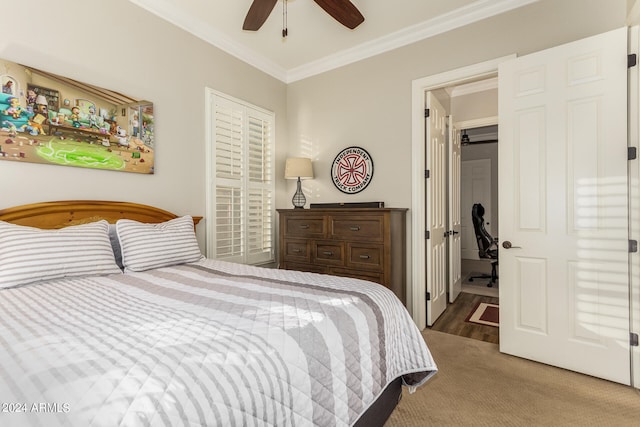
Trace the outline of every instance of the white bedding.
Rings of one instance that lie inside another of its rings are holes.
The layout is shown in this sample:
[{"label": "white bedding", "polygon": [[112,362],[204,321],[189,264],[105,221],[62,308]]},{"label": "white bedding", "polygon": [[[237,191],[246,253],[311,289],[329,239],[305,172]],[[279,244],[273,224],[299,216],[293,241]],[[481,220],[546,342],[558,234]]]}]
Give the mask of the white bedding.
[{"label": "white bedding", "polygon": [[133,273],[96,277],[65,279],[0,290],[0,426],[243,426],[351,426],[390,382],[401,375],[408,385],[421,386],[437,369],[423,338],[407,312],[390,290],[369,282],[315,274],[253,267],[204,259],[195,263]]}]

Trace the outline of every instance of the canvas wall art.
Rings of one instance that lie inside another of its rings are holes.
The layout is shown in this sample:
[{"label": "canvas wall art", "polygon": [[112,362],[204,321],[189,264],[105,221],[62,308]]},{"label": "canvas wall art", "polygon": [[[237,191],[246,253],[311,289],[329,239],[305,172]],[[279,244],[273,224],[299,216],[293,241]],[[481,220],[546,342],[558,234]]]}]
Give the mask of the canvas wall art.
[{"label": "canvas wall art", "polygon": [[150,101],[136,99],[114,90],[105,89],[0,58],[0,80],[3,90],[0,94],[0,160],[5,161],[38,163],[149,174],[154,173],[155,127],[153,105]]}]

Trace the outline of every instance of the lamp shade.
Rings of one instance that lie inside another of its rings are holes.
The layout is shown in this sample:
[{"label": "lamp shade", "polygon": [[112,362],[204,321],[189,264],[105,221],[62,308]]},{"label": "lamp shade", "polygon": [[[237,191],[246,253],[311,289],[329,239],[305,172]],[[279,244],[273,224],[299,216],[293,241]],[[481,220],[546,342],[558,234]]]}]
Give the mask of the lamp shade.
[{"label": "lamp shade", "polygon": [[38,95],[36,98],[36,99],[35,103],[39,105],[47,105],[47,100],[45,96],[43,95]]},{"label": "lamp shade", "polygon": [[313,171],[311,159],[307,158],[287,158],[285,168],[285,179],[313,179]]}]

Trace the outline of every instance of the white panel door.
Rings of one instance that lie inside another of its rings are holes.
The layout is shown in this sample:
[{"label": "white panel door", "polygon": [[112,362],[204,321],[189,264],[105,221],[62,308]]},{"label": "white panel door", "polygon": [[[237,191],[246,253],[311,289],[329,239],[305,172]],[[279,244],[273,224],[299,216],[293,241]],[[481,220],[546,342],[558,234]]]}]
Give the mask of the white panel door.
[{"label": "white panel door", "polygon": [[[499,143],[500,251],[500,351],[625,384],[630,381],[628,253],[627,104],[627,29],[624,28],[505,62],[499,69]],[[508,240],[513,246],[505,250]]]},{"label": "white panel door", "polygon": [[448,174],[448,216],[449,276],[449,302],[453,303],[461,292],[462,286],[461,261],[461,232],[462,228],[461,223],[461,148],[460,133],[458,129],[453,126],[453,117],[449,115],[449,153],[448,157],[449,161]]},{"label": "white panel door", "polygon": [[472,219],[472,208],[474,203],[481,203],[485,209],[485,227],[489,234],[493,236],[491,225],[492,200],[491,187],[491,159],[482,159],[478,160],[469,160],[462,162],[461,173],[461,228],[462,236],[461,247],[462,258],[479,260],[478,246]]},{"label": "white panel door", "polygon": [[427,184],[426,211],[427,215],[426,222],[429,234],[426,253],[427,271],[427,279],[426,288],[431,298],[427,302],[427,325],[432,326],[435,321],[446,309],[447,301],[446,297],[447,289],[447,240],[445,234],[447,230],[447,137],[446,133],[447,123],[446,111],[431,92],[427,92],[426,97],[427,107],[430,111],[426,126],[426,165],[431,174]]}]

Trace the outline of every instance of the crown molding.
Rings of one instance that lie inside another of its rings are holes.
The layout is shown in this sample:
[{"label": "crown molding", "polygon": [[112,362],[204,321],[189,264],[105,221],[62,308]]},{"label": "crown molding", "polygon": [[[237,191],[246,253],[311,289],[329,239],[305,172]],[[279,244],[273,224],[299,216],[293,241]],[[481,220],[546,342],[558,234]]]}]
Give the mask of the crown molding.
[{"label": "crown molding", "polygon": [[292,83],[316,75],[443,33],[538,1],[540,0],[479,0],[455,10],[380,38],[359,45],[291,69],[287,70],[266,57],[235,41],[198,18],[185,13],[176,3],[170,0],[128,0],[132,3],[150,12],[256,68],[286,83]]},{"label": "crown molding", "polygon": [[426,39],[517,8],[539,1],[540,0],[480,0],[471,4],[415,25],[403,29],[385,36],[336,53],[320,59],[289,70],[286,83],[290,83],[328,71],[419,41]]}]

